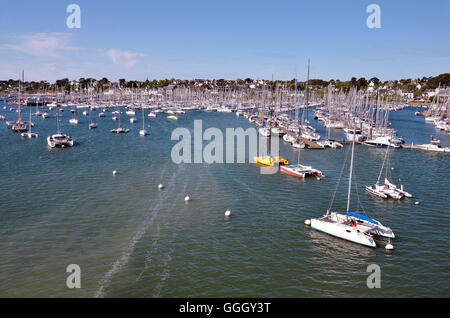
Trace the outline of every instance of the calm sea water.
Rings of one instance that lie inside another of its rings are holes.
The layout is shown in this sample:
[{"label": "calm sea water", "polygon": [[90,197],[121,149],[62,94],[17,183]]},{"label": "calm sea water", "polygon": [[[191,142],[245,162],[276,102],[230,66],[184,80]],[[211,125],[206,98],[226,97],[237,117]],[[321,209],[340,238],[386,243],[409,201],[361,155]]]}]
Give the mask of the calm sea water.
[{"label": "calm sea water", "polygon": [[[194,119],[202,119],[204,128],[250,127],[248,121],[231,114],[193,112],[180,116],[178,122],[167,121],[165,114],[145,121],[150,133],[145,139],[137,134],[142,125],[139,111],[137,123],[131,125],[125,115],[122,125],[131,129],[130,134],[116,135],[108,132],[117,126],[110,113],[104,118],[96,118],[100,128],[88,131],[88,118],[78,112],[79,126],[69,126],[70,113],[66,110],[61,117],[62,130],[75,138],[77,145],[69,149],[48,149],[45,138],[55,131],[55,118],[32,118],[40,138],[33,140],[23,139],[0,125],[0,296],[13,297],[344,297],[450,296],[449,279],[449,175],[450,155],[399,149],[391,153],[391,181],[403,184],[416,198],[399,201],[376,199],[364,192],[364,185],[375,184],[385,153],[383,149],[356,146],[356,190],[352,197],[352,210],[362,207],[366,213],[391,227],[398,237],[394,242],[395,250],[389,253],[382,247],[375,249],[366,248],[316,232],[305,226],[303,220],[324,214],[338,182],[343,162],[350,147],[339,150],[302,150],[301,161],[322,170],[326,176],[323,180],[310,179],[300,180],[281,174],[261,175],[258,167],[252,164],[173,164],[170,154],[175,141],[169,140],[174,127],[193,128]],[[437,135],[444,145],[450,145],[449,138],[419,117],[414,116],[414,108],[391,113],[390,121],[407,143],[427,143],[431,134]],[[70,263],[81,266],[81,289],[68,289],[66,268]],[[369,289],[366,285],[368,264],[379,264],[381,271],[381,289]],[[338,189],[333,207],[340,211],[345,211],[347,182],[345,173]],[[297,151],[280,141],[281,154],[293,163],[297,161]],[[1,109],[0,113],[13,121],[17,113]],[[223,217],[228,208],[233,213],[228,220]],[[187,194],[193,199],[188,204],[183,201]],[[161,192],[157,188],[159,182],[166,186]],[[322,135],[324,126],[315,122]]]}]

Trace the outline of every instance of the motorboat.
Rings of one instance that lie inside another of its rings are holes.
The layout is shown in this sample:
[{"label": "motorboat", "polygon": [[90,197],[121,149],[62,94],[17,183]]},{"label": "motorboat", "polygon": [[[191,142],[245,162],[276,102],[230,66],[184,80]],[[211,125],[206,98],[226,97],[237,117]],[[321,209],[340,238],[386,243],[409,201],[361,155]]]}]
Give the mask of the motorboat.
[{"label": "motorboat", "polygon": [[385,147],[398,148],[401,146],[400,145],[392,141],[392,138],[388,136],[378,136],[372,139],[368,139],[363,142],[364,145],[379,147]]},{"label": "motorboat", "polygon": [[450,147],[443,147],[439,145],[433,144],[427,144],[415,145],[415,147],[412,143],[412,147],[415,149],[423,150],[427,151],[440,152],[450,153]]},{"label": "motorboat", "polygon": [[73,118],[69,120],[69,123],[73,125],[77,125],[78,123],[78,119],[74,118]]},{"label": "motorboat", "polygon": [[284,165],[288,165],[288,161],[280,156],[273,156],[270,155],[266,156],[254,157],[254,163],[260,164],[262,165],[269,166],[280,165],[280,166]]}]

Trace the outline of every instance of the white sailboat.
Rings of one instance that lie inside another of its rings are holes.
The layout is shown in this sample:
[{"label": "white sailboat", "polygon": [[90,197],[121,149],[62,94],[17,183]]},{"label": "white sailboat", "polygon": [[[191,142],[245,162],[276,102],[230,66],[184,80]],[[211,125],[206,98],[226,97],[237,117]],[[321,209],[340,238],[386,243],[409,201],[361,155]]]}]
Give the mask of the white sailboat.
[{"label": "white sailboat", "polygon": [[[309,221],[311,228],[345,240],[366,246],[375,248],[377,246],[373,236],[375,235],[391,239],[396,237],[393,232],[389,227],[384,226],[378,221],[358,213],[350,212],[350,204],[351,190],[355,140],[352,143],[350,169],[347,202],[347,212],[342,214],[328,210],[324,216],[320,218],[314,218]],[[386,247],[393,248],[389,243]]]},{"label": "white sailboat", "polygon": [[22,132],[21,135],[22,137],[26,137],[30,139],[33,138],[37,138],[38,136],[38,134],[36,133],[32,133],[31,130],[32,126],[33,126],[31,122],[31,118],[32,114],[31,111],[31,107],[30,105],[29,112],[29,119],[28,132]]},{"label": "white sailboat", "polygon": [[147,131],[145,129],[145,122],[144,109],[142,106],[142,128],[139,132],[140,137],[141,136],[145,136],[147,135]]},{"label": "white sailboat", "polygon": [[129,129],[126,129],[121,126],[121,120],[120,122],[121,115],[120,117],[121,112],[119,108],[118,115],[118,119],[119,123],[118,124],[118,128],[114,129],[113,129],[109,132],[114,133],[118,133],[116,134],[124,133],[128,133],[129,131]]},{"label": "white sailboat", "polygon": [[98,127],[98,124],[96,122],[92,121],[92,111],[93,110],[89,111],[89,129],[94,129]]},{"label": "white sailboat", "polygon": [[72,147],[74,144],[73,138],[63,133],[62,134],[60,130],[59,123],[58,112],[56,112],[57,133],[47,137],[47,142],[48,146],[52,148],[59,147],[63,148],[68,147]]},{"label": "white sailboat", "polygon": [[[388,147],[384,158],[376,184],[372,186],[366,186],[365,189],[368,193],[372,194],[385,199],[389,198],[389,197],[394,199],[399,200],[406,196],[407,197],[412,197],[411,194],[403,190],[403,184],[400,189],[393,184],[389,182],[387,178],[389,169],[389,147]],[[380,185],[380,180],[383,169],[386,164],[386,170],[384,182],[384,185]]]}]

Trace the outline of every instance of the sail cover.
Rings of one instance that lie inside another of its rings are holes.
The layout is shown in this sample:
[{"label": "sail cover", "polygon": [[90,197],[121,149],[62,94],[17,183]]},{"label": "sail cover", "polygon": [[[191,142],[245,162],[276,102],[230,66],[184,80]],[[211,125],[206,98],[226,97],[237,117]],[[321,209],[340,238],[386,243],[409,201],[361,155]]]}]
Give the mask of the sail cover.
[{"label": "sail cover", "polygon": [[374,224],[378,224],[380,223],[368,217],[357,213],[351,212],[347,212],[348,217],[349,216],[352,216],[357,218],[365,220]]}]

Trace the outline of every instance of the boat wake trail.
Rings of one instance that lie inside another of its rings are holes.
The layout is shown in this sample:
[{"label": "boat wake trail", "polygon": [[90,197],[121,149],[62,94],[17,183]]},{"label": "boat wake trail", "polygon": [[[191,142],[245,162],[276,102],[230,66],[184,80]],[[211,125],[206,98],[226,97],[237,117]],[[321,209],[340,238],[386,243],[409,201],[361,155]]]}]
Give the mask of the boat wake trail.
[{"label": "boat wake trail", "polygon": [[[145,273],[152,263],[152,255],[158,251],[158,243],[159,239],[155,239],[152,245],[152,248],[148,253],[146,257],[144,267],[136,279],[136,283],[137,282],[141,280],[144,273]],[[157,227],[156,237],[159,238],[160,232],[160,226]]]},{"label": "boat wake trail", "polygon": [[170,250],[166,256],[163,265],[163,270],[160,281],[155,288],[155,291],[153,295],[154,298],[160,297],[161,291],[164,283],[169,275],[170,269],[170,262],[172,259],[172,254],[174,250],[173,248],[170,248]]},{"label": "boat wake trail", "polygon": [[[142,238],[146,233],[148,229],[158,215],[158,213],[163,204],[167,200],[159,200],[159,202],[149,211],[153,211],[147,217],[139,226],[137,230],[134,234],[130,242],[121,255],[114,263],[112,267],[99,282],[100,287],[93,297],[100,298],[105,296],[105,290],[110,284],[114,275],[127,265],[131,256],[135,249],[136,245]],[[171,182],[172,184],[178,174],[178,169],[171,177]],[[166,192],[165,197],[169,196],[172,193]]]}]

